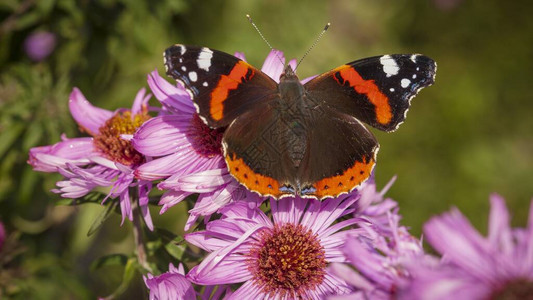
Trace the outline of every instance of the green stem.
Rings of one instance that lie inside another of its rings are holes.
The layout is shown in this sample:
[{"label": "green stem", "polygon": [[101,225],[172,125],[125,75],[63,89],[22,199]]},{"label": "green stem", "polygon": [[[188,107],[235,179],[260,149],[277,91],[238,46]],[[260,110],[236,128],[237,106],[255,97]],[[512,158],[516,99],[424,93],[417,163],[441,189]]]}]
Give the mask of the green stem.
[{"label": "green stem", "polygon": [[146,270],[150,272],[153,272],[148,263],[147,259],[146,250],[144,244],[142,227],[141,220],[142,216],[140,210],[138,202],[137,189],[131,189],[133,193],[130,193],[130,195],[136,195],[131,197],[132,201],[133,227],[133,231],[134,239],[136,247],[136,250],[135,250],[139,264]]}]

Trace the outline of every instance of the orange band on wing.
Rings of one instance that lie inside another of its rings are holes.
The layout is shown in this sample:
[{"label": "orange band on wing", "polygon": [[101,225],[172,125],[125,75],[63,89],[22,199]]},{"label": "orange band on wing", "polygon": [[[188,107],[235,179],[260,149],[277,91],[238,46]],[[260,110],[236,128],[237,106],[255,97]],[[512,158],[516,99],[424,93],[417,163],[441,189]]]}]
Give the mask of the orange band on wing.
[{"label": "orange band on wing", "polygon": [[240,158],[237,158],[234,153],[231,157],[228,153],[225,157],[226,162],[232,176],[236,178],[238,182],[244,185],[248,189],[259,193],[263,195],[270,195],[278,199],[283,193],[279,190],[280,185],[278,181],[270,177],[256,173]]},{"label": "orange band on wing", "polygon": [[222,75],[216,86],[211,93],[210,108],[210,115],[215,121],[219,121],[223,118],[224,102],[227,98],[230,91],[236,89],[246,78],[247,73],[251,70],[252,72],[249,78],[253,77],[254,73],[253,68],[247,63],[243,61],[239,61],[233,68],[228,75]]},{"label": "orange band on wing", "polygon": [[376,118],[379,123],[384,125],[389,123],[392,119],[393,116],[391,112],[391,108],[388,101],[389,100],[387,96],[381,92],[373,80],[364,80],[354,68],[348,65],[343,65],[332,71],[339,73],[344,82],[340,82],[336,76],[334,76],[335,80],[339,82],[339,84],[344,85],[345,82],[349,82],[349,85],[354,88],[357,93],[364,94],[367,96],[370,101],[375,107]]},{"label": "orange band on wing", "polygon": [[342,193],[347,193],[353,190],[357,186],[367,179],[370,175],[373,167],[375,163],[374,159],[366,159],[362,162],[356,161],[354,165],[343,173],[343,174],[325,178],[315,183],[313,186],[317,191],[313,194],[320,199],[326,197],[335,197]]}]

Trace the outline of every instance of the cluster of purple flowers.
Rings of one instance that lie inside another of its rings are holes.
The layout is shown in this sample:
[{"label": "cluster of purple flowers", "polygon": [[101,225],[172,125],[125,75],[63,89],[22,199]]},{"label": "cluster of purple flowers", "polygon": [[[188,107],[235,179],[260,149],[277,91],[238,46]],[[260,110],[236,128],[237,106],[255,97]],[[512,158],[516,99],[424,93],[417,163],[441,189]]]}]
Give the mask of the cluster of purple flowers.
[{"label": "cluster of purple flowers", "polygon": [[[230,176],[221,153],[222,129],[209,129],[198,116],[189,95],[181,85],[170,84],[155,71],[148,75],[148,84],[154,96],[161,104],[160,108],[147,106],[150,96],[143,88],[138,92],[131,109],[120,109],[113,112],[92,106],[75,87],[69,98],[70,111],[81,129],[92,137],[66,138],[57,144],[30,149],[29,163],[38,171],[61,173],[64,177],[53,191],[66,198],[80,198],[96,188],[108,187],[108,197],[119,201],[123,219],[132,220],[133,207],[139,207],[147,228],[154,230],[147,202],[153,183],[164,192],[159,201],[161,214],[192,194],[198,194],[184,229],[189,230],[202,218],[206,229],[188,233],[184,238],[188,243],[206,251],[206,256],[186,273],[183,264],[177,268],[170,264],[168,272],[159,275],[147,274],[144,278],[152,299],[465,299],[533,299],[533,205],[530,212],[530,221],[526,228],[512,229],[503,199],[493,195],[488,238],[479,234],[459,211],[455,210],[432,219],[424,226],[425,238],[442,258],[424,252],[421,240],[411,235],[406,227],[401,225],[398,203],[384,196],[394,180],[379,192],[372,177],[352,193],[323,201],[298,198],[284,198],[278,201],[257,196],[241,186]],[[283,68],[284,54],[274,50],[268,56],[261,71],[278,81]],[[236,53],[243,60],[244,54]]]}]

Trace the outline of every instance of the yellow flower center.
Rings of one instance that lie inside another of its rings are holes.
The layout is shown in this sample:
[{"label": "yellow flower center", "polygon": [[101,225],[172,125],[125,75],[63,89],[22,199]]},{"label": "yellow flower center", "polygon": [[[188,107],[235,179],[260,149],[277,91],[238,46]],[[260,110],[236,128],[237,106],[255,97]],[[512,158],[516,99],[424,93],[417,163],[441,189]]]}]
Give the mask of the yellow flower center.
[{"label": "yellow flower center", "polygon": [[144,109],[141,113],[137,114],[132,117],[131,111],[127,111],[115,114],[112,118],[108,119],[104,125],[99,128],[99,133],[94,138],[94,145],[110,160],[129,166],[137,166],[144,162],[144,156],[134,149],[130,141],[125,140],[120,136],[123,134],[132,134],[146,121],[151,118]]}]

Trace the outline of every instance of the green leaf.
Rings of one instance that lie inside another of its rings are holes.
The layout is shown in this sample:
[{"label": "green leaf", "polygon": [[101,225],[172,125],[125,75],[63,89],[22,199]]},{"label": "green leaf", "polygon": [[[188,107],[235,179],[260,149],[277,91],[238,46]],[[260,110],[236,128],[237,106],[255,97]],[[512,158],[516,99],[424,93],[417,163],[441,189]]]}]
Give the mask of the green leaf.
[{"label": "green leaf", "polygon": [[119,287],[110,295],[105,298],[108,299],[113,299],[119,296],[124,293],[127,289],[130,283],[134,277],[136,271],[139,267],[138,262],[137,264],[136,258],[132,257],[130,257],[127,262],[124,270],[123,279]]},{"label": "green leaf", "polygon": [[183,242],[183,238],[180,237],[182,241],[181,243],[171,242],[166,244],[165,246],[165,250],[172,256],[177,259],[181,261],[185,252],[187,245]]},{"label": "green leaf", "polygon": [[96,232],[103,224],[109,217],[114,210],[118,203],[118,201],[109,201],[106,205],[106,207],[104,211],[100,214],[91,226],[86,236],[90,236]]},{"label": "green leaf", "polygon": [[21,123],[16,123],[9,127],[10,128],[5,128],[5,131],[1,132],[0,133],[0,141],[2,141],[0,144],[0,157],[2,157],[7,150],[11,147],[12,147],[15,142],[19,137],[23,131],[25,126]]},{"label": "green leaf", "polygon": [[90,267],[91,271],[95,271],[103,267],[110,266],[125,266],[128,261],[128,256],[127,256],[123,254],[111,254],[99,258],[92,262],[91,266]]}]

